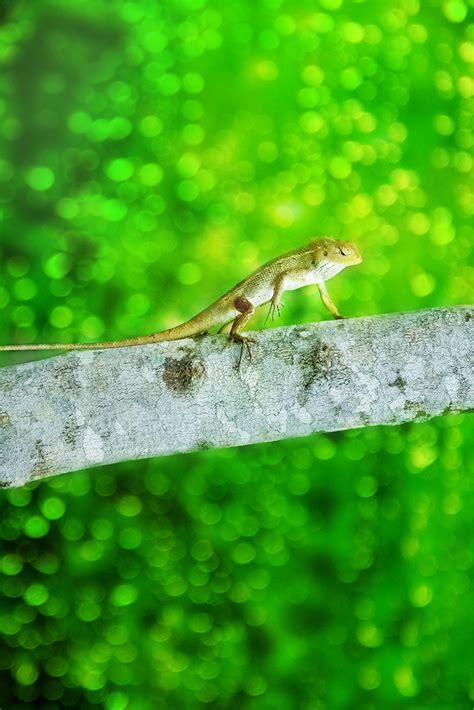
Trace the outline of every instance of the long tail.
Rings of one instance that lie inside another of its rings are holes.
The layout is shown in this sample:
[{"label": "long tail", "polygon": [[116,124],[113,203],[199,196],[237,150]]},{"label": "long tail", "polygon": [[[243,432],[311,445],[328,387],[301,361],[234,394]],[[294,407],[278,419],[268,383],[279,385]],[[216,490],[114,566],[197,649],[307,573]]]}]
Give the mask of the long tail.
[{"label": "long tail", "polygon": [[92,349],[115,348],[143,344],[151,342],[156,342],[151,335],[145,337],[115,341],[109,341],[93,343],[56,343],[12,345],[0,346],[0,352],[13,351],[18,351],[69,350],[87,350]]},{"label": "long tail", "polygon": [[154,343],[191,337],[207,331],[210,328],[223,322],[210,307],[189,320],[173,328],[150,335],[127,339],[92,343],[64,343],[9,345],[0,346],[0,352],[11,351],[73,350],[90,350],[116,348]]}]

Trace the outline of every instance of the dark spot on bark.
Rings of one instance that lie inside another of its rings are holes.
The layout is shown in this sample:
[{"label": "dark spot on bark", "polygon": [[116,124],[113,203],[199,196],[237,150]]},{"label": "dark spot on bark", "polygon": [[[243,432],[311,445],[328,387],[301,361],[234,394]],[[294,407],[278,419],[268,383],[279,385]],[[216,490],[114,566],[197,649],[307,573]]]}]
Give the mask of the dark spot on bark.
[{"label": "dark spot on bark", "polygon": [[69,417],[64,426],[62,431],[65,442],[72,447],[75,447],[78,439],[79,433],[80,428],[76,422],[74,417]]},{"label": "dark spot on bark", "polygon": [[340,384],[349,380],[350,372],[345,364],[341,351],[333,345],[320,342],[314,344],[314,340],[310,348],[302,353],[299,359],[299,365],[303,373],[303,378],[302,387],[307,397],[313,385],[319,381],[334,382],[334,384]]},{"label": "dark spot on bark", "polygon": [[63,363],[54,364],[53,369],[53,375],[57,381],[62,390],[66,392],[76,391],[80,387],[77,377],[75,366],[71,362]]},{"label": "dark spot on bark", "polygon": [[168,388],[174,392],[179,394],[183,394],[193,389],[204,379],[206,371],[203,362],[198,358],[188,352],[181,359],[173,358],[166,358],[164,366],[163,380]]},{"label": "dark spot on bark", "polygon": [[6,489],[11,487],[11,482],[4,481],[0,481],[0,489]]},{"label": "dark spot on bark", "polygon": [[212,448],[212,444],[206,441],[201,441],[203,442],[197,442],[196,445],[196,450],[199,451],[207,450],[211,448]]},{"label": "dark spot on bark", "polygon": [[341,359],[340,353],[334,346],[323,343],[318,343],[302,354],[299,364],[303,367],[307,376],[304,384],[305,388],[309,387],[318,379],[329,379],[334,371],[340,363]]},{"label": "dark spot on bark", "polygon": [[47,475],[51,474],[54,470],[54,466],[48,458],[44,444],[40,440],[36,440],[35,444],[36,458],[33,469],[32,474],[32,478],[40,478]]},{"label": "dark spot on bark", "polygon": [[424,420],[429,419],[432,415],[423,408],[421,402],[407,400],[404,405],[404,410],[409,414],[416,420]]},{"label": "dark spot on bark", "polygon": [[403,391],[406,386],[406,382],[401,376],[399,371],[397,371],[397,376],[395,380],[388,385],[391,387],[396,387]]},{"label": "dark spot on bark", "polygon": [[0,428],[5,428],[11,424],[10,416],[5,412],[0,412]]},{"label": "dark spot on bark", "polygon": [[466,313],[464,317],[466,322],[470,321],[472,318],[472,314],[470,313]]}]

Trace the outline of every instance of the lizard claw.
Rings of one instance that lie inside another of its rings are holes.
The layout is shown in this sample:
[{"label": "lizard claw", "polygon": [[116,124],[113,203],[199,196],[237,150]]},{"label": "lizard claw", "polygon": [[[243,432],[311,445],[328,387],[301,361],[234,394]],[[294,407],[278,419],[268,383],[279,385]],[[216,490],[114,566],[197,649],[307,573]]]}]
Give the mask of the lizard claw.
[{"label": "lizard claw", "polygon": [[249,362],[252,362],[252,354],[251,350],[250,343],[255,343],[256,341],[255,339],[249,336],[243,336],[235,333],[232,337],[232,341],[241,343],[241,348],[238,363],[238,369],[240,369],[243,357],[244,351],[246,350],[248,356]]},{"label": "lizard claw", "polygon": [[270,316],[273,322],[274,322],[275,318],[275,314],[276,312],[279,318],[281,314],[281,308],[283,308],[284,304],[272,301],[271,301],[268,313],[267,314],[264,324],[266,324]]}]

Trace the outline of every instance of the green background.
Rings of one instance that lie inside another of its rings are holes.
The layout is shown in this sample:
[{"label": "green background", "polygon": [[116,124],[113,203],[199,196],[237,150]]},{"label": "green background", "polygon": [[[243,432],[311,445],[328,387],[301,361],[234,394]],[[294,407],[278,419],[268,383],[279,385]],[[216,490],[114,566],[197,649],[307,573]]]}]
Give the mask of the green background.
[{"label": "green background", "polygon": [[[187,319],[267,259],[323,233],[356,240],[366,260],[328,284],[343,314],[355,316],[473,302],[473,158],[474,30],[472,1],[462,0],[285,0],[93,0],[0,1],[0,176],[1,342],[91,341],[146,334]],[[210,707],[312,710],[401,708],[464,709],[473,706],[473,423],[469,417],[453,416],[397,428],[381,427],[285,442],[129,463],[69,474],[0,494],[0,707],[9,708],[103,707],[107,710]],[[286,294],[282,324],[328,318],[313,288]],[[2,366],[37,357],[2,354]]]}]

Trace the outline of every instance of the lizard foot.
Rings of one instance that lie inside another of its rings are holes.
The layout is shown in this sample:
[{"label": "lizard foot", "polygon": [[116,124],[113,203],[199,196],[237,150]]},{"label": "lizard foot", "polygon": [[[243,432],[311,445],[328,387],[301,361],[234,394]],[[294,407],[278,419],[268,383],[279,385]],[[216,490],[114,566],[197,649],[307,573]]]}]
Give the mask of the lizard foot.
[{"label": "lizard foot", "polygon": [[241,348],[240,355],[238,363],[238,368],[240,369],[241,364],[244,352],[246,350],[250,363],[252,360],[252,355],[250,345],[250,343],[255,343],[256,341],[255,339],[249,336],[244,336],[236,333],[231,336],[231,340],[234,342],[237,342],[241,344]]},{"label": "lizard foot", "polygon": [[280,302],[274,302],[273,299],[270,303],[270,305],[264,324],[266,324],[270,316],[273,322],[275,320],[275,316],[277,313],[278,317],[280,317],[282,308],[286,305]]}]

